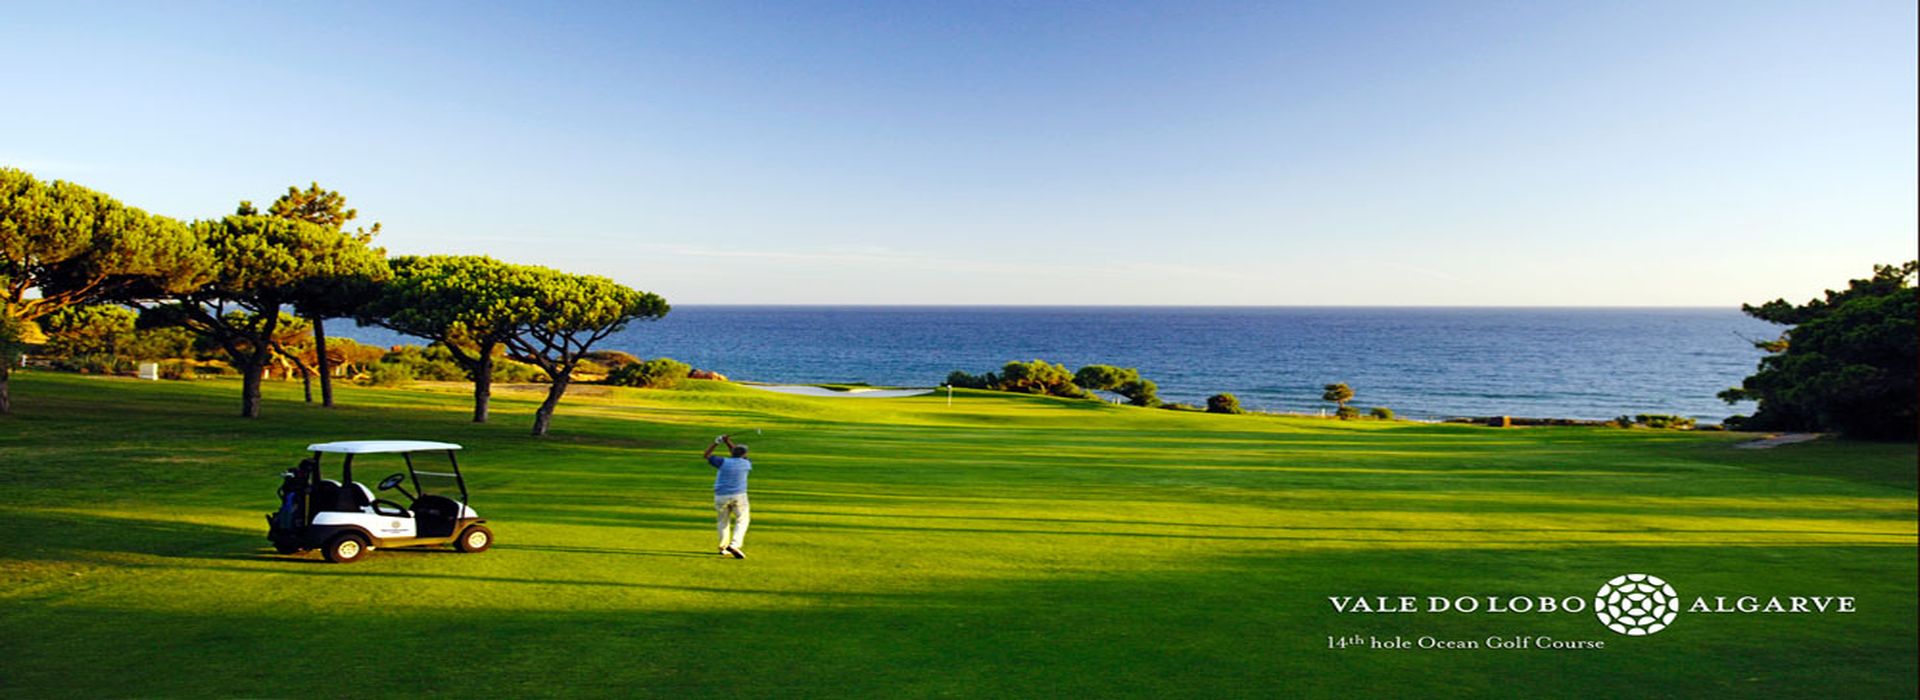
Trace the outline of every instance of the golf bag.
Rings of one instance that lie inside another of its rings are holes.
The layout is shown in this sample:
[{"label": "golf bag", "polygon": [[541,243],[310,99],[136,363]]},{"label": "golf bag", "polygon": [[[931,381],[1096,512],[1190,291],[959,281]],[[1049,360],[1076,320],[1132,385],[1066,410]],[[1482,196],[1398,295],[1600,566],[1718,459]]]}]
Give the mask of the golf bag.
[{"label": "golf bag", "polygon": [[303,461],[293,469],[282,473],[282,483],[277,491],[281,503],[271,522],[273,528],[282,530],[296,528],[305,525],[308,497],[312,482],[312,475],[318,464],[310,458]]}]

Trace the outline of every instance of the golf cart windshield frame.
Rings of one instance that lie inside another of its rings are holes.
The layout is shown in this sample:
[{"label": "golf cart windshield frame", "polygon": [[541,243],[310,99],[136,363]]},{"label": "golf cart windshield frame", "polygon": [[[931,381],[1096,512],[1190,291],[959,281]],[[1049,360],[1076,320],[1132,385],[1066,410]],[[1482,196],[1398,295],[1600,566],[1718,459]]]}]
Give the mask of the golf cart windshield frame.
[{"label": "golf cart windshield frame", "polygon": [[[459,500],[462,505],[468,504],[468,492],[453,449],[444,450],[452,470],[451,474],[428,471],[424,473],[436,476],[451,476],[459,491]],[[402,452],[401,454],[407,466],[410,479],[418,496],[424,496],[429,494],[420,481],[420,474],[424,472],[416,468],[412,457],[415,452]]]}]

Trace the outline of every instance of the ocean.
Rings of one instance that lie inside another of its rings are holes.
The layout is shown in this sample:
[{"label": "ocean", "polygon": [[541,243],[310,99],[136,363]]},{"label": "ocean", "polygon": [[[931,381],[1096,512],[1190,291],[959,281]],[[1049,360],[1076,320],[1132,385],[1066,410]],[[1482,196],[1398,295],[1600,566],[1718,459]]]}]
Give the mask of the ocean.
[{"label": "ocean", "polygon": [[[1233,392],[1247,409],[1314,414],[1332,407],[1319,396],[1326,383],[1345,382],[1353,388],[1358,408],[1387,407],[1409,418],[1503,415],[1601,420],[1625,414],[1667,413],[1716,422],[1731,414],[1752,412],[1752,405],[1728,406],[1714,395],[1752,373],[1761,354],[1749,341],[1777,336],[1781,329],[1725,308],[955,307],[786,306],[685,306],[654,322],[637,322],[600,345],[644,357],[668,356],[739,379],[783,383],[863,382],[876,385],[935,386],[955,369],[980,375],[1012,360],[1044,359],[1074,368],[1097,363],[1136,368],[1158,384],[1163,400],[1202,404],[1212,393]],[[382,345],[417,341],[386,331],[339,323],[339,334]]]}]

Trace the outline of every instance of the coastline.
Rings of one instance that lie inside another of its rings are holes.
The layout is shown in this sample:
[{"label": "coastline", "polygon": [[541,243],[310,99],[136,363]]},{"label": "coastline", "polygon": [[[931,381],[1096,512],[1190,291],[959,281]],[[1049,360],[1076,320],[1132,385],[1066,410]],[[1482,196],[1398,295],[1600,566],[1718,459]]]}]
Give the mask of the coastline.
[{"label": "coastline", "polygon": [[[1771,337],[1778,329],[1730,309],[1658,307],[1195,307],[688,305],[655,322],[635,324],[609,338],[606,347],[644,357],[668,357],[739,379],[775,384],[935,385],[953,371],[992,372],[1008,361],[1042,359],[1072,368],[1096,363],[1135,368],[1169,401],[1198,404],[1214,393],[1234,393],[1250,411],[1313,415],[1328,405],[1318,399],[1322,384],[1345,381],[1355,389],[1357,407],[1387,407],[1403,418],[1428,420],[1509,415],[1604,421],[1623,415],[1674,414],[1712,423],[1752,409],[1726,405],[1713,396],[1751,373],[1759,355],[1746,338]],[[345,328],[339,334],[380,346],[425,342],[371,328]]]}]

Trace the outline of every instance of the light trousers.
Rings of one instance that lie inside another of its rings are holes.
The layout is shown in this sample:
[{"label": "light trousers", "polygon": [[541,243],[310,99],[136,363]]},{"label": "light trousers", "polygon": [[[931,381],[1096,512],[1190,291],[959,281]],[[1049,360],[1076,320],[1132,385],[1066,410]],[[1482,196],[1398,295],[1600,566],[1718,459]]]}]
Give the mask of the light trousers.
[{"label": "light trousers", "polygon": [[716,495],[714,501],[717,517],[717,527],[720,547],[741,547],[750,522],[750,513],[748,497],[745,493],[727,495]]}]

